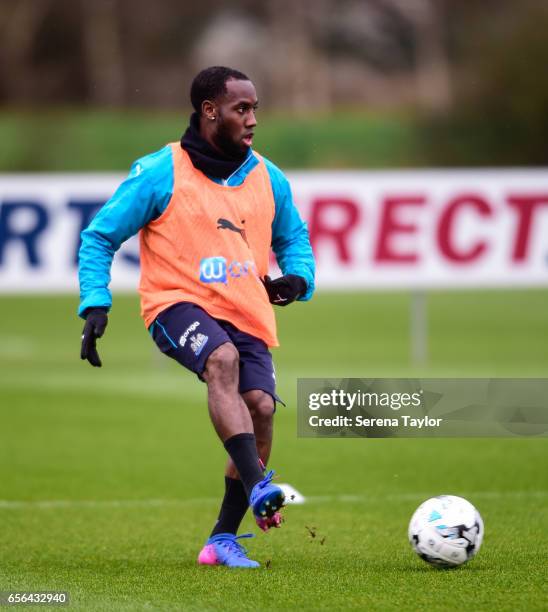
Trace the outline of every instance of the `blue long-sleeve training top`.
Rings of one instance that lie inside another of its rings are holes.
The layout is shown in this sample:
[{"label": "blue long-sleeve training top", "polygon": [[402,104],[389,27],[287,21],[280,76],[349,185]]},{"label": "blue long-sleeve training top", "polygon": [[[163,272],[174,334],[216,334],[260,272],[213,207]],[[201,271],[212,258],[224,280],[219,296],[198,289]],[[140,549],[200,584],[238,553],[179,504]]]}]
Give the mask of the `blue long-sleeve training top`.
[{"label": "blue long-sleeve training top", "polygon": [[[169,204],[173,191],[174,179],[171,147],[167,145],[160,150],[137,160],[132,166],[128,176],[81,234],[82,241],[79,254],[80,305],[77,313],[82,317],[89,307],[103,307],[109,310],[112,304],[112,297],[109,288],[111,267],[114,254],[126,240],[137,233],[143,227],[161,215]],[[275,213],[272,225],[272,247],[282,274],[296,274],[304,278],[307,284],[307,291],[299,300],[305,301],[310,299],[314,291],[315,264],[306,224],[301,218],[294,203],[289,182],[281,170],[269,160],[261,156],[267,168],[271,183],[275,204]],[[241,185],[249,173],[259,162],[250,148],[248,154],[240,167],[227,179],[210,179],[229,188]]]}]

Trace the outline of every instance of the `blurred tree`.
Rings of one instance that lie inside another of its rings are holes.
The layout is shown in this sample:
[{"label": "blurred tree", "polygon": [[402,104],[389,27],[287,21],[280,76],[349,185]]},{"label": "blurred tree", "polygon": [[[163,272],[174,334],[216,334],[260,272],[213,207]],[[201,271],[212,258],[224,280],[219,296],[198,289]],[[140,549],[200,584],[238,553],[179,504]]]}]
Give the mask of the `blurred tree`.
[{"label": "blurred tree", "polygon": [[52,1],[44,0],[37,2],[30,0],[19,0],[15,2],[0,2],[0,85],[3,97],[18,101],[32,100],[37,93],[32,60],[33,47],[36,40],[38,31],[51,7]]},{"label": "blurred tree", "polygon": [[93,104],[122,106],[126,101],[125,72],[123,64],[122,45],[120,35],[119,12],[119,3],[115,0],[80,0],[82,9],[83,39],[84,53],[89,95],[88,99]]},{"label": "blurred tree", "polygon": [[448,58],[447,47],[447,25],[448,17],[443,0],[380,0],[393,6],[398,10],[411,26],[414,46],[414,59],[417,94],[417,102],[424,110],[436,113],[448,111],[452,101],[451,70]]},{"label": "blurred tree", "polygon": [[548,4],[534,0],[521,0],[518,8],[512,0],[486,0],[479,5],[472,6],[452,0],[453,60],[458,83],[457,102],[449,116],[438,118],[427,118],[424,124],[424,137],[429,156],[439,164],[494,165],[548,164],[548,81],[545,77],[548,64],[548,42],[545,34],[548,29]]},{"label": "blurred tree", "polygon": [[548,60],[548,4],[538,0],[484,0],[478,4],[459,0],[269,0],[197,1],[163,0],[152,6],[148,0],[0,0],[0,103],[19,107],[76,104],[98,107],[132,107],[179,108],[188,102],[188,88],[195,73],[206,65],[228,63],[249,73],[259,86],[262,103],[277,110],[306,115],[315,111],[330,111],[342,107],[412,114],[422,120],[424,151],[420,152],[435,163],[541,163],[547,159],[548,81],[542,75]]},{"label": "blurred tree", "polygon": [[303,113],[319,108],[326,111],[330,106],[329,84],[330,76],[326,59],[314,43],[314,27],[318,25],[317,15],[328,15],[332,3],[325,0],[270,0],[266,3],[270,34],[269,49],[269,79],[272,85],[271,102],[273,106]]}]

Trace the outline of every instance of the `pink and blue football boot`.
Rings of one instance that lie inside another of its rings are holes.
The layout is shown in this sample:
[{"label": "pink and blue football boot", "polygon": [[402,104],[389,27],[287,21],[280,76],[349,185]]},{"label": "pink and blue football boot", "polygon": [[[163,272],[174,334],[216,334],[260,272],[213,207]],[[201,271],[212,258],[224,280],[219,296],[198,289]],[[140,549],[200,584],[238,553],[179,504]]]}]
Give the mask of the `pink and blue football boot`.
[{"label": "pink and blue football boot", "polygon": [[250,504],[257,524],[263,531],[267,531],[272,527],[280,528],[282,520],[279,510],[284,506],[285,500],[285,495],[280,487],[271,483],[275,471],[270,470],[263,479],[253,487],[250,497]]},{"label": "pink and blue football boot", "polygon": [[239,536],[229,533],[221,533],[209,538],[199,555],[198,560],[198,565],[223,565],[233,568],[256,568],[261,566],[258,562],[248,558],[246,549],[236,540],[253,537],[253,534],[244,534]]}]

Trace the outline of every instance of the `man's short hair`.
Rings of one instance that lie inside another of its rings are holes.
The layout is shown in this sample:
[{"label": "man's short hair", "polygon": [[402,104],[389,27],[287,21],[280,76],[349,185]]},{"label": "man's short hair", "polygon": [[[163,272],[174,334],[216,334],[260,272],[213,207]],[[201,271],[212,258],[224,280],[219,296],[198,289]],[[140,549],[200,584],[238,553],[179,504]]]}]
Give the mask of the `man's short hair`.
[{"label": "man's short hair", "polygon": [[226,87],[226,83],[229,79],[242,80],[250,80],[248,76],[237,70],[221,66],[214,66],[205,69],[198,73],[194,79],[191,86],[190,95],[192,105],[196,112],[201,113],[201,107],[204,100],[208,100],[212,101],[216,99],[227,92]]}]

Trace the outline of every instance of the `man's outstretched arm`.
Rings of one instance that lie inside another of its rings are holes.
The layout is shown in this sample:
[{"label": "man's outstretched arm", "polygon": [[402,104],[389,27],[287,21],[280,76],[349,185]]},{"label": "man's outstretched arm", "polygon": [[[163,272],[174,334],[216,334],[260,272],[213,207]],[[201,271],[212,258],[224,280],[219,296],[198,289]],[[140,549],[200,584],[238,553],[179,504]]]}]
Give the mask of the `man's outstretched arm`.
[{"label": "man's outstretched arm", "polygon": [[79,252],[80,303],[78,313],[86,322],[82,336],[81,359],[87,359],[94,366],[100,367],[101,363],[96,348],[96,339],[102,336],[107,324],[107,314],[112,304],[111,292],[108,287],[111,279],[110,271],[114,254],[127,239],[134,235],[145,225],[160,215],[168,205],[173,190],[173,174],[170,147],[165,147],[158,152],[141,159],[134,163],[127,178],[97,214],[81,235],[82,240]]}]

